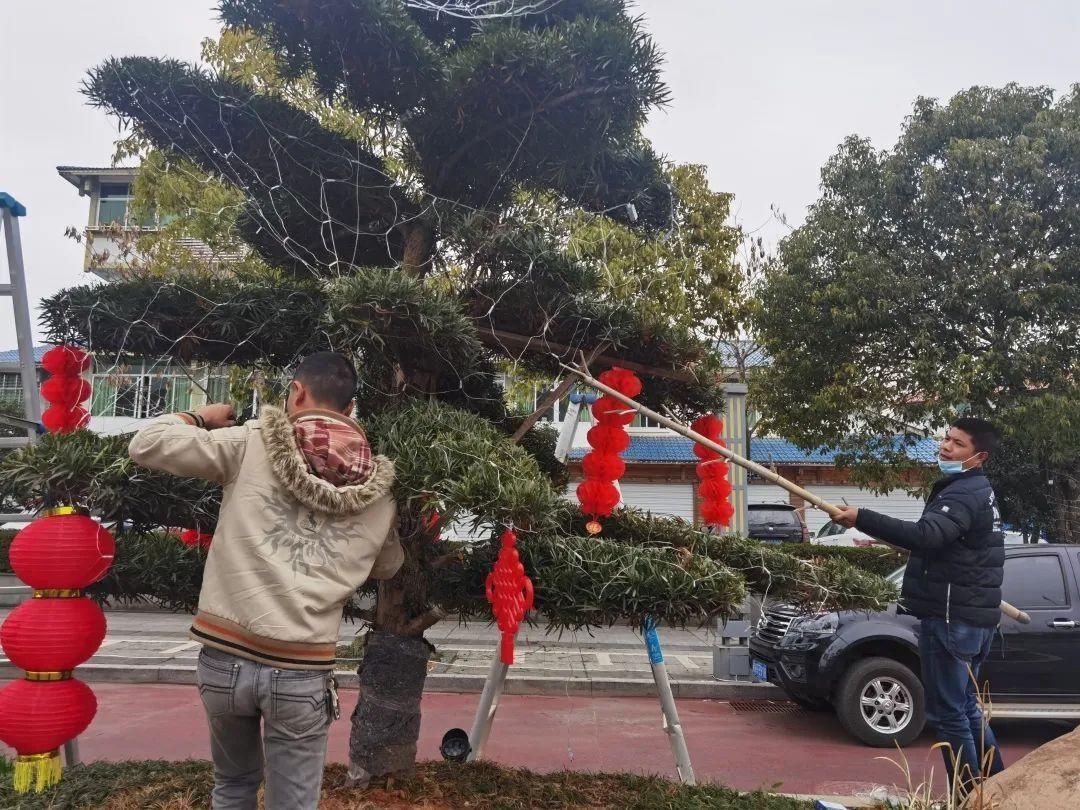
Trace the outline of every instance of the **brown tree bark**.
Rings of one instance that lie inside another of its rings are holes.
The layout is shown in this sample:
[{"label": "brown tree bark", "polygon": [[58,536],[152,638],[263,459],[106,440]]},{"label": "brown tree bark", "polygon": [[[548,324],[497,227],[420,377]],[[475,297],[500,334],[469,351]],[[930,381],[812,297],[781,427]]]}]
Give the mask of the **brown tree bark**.
[{"label": "brown tree bark", "polygon": [[418,218],[401,226],[405,234],[404,249],[402,263],[403,270],[411,276],[422,277],[429,273],[433,263],[436,244],[436,232],[434,224],[423,218]]}]

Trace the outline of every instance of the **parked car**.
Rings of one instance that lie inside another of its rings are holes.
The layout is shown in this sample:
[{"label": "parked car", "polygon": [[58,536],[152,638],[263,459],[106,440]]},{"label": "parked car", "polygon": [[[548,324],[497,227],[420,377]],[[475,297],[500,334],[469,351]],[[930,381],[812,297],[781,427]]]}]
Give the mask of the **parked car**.
[{"label": "parked car", "polygon": [[[916,740],[925,726],[925,698],[920,676],[917,618],[898,613],[895,605],[882,612],[848,612],[801,615],[789,606],[779,605],[765,609],[750,643],[753,674],[780,686],[794,702],[811,709],[834,710],[845,729],[860,741],[875,747],[904,746]],[[1031,623],[1025,626],[1003,615],[989,658],[980,674],[981,683],[988,683],[994,717],[1080,720],[1080,549],[1070,545],[1033,544],[1006,546],[1003,599],[1031,615]],[[902,581],[903,568],[888,577],[897,585]]]},{"label": "parked car", "polygon": [[846,528],[830,520],[811,538],[810,542],[815,545],[857,547],[866,547],[883,544],[856,528]]},{"label": "parked car", "polygon": [[776,544],[788,542],[803,542],[809,539],[807,529],[797,508],[789,504],[776,503],[778,504],[748,504],[748,536],[764,543]]}]

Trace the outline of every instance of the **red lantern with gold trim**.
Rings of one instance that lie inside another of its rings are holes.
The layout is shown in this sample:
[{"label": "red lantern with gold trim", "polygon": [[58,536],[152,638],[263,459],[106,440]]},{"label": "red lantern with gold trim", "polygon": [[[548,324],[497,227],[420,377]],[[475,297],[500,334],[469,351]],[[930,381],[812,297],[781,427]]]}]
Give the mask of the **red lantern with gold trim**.
[{"label": "red lantern with gold trim", "polygon": [[106,618],[100,607],[87,597],[71,598],[33,598],[19,605],[9,616],[0,629],[0,642],[6,655],[17,667],[29,671],[70,671],[88,660],[104,640],[106,632]]},{"label": "red lantern with gold trim", "polygon": [[[591,518],[585,529],[591,534],[597,534],[603,529],[598,518],[609,516],[621,500],[620,494],[615,482],[625,474],[626,464],[618,455],[629,447],[630,438],[626,428],[634,419],[635,411],[612,396],[605,395],[592,404],[592,412],[596,425],[587,433],[587,439],[593,450],[582,459],[582,469],[585,479],[576,489],[583,513]],[[637,396],[642,391],[642,382],[633,372],[619,368],[612,368],[600,375],[600,381],[627,397]]]},{"label": "red lantern with gold trim", "polygon": [[9,558],[13,570],[24,583],[35,589],[79,589],[89,586],[103,577],[112,563],[115,553],[115,539],[105,528],[85,514],[71,508],[64,508],[48,513],[18,532],[10,547]]}]

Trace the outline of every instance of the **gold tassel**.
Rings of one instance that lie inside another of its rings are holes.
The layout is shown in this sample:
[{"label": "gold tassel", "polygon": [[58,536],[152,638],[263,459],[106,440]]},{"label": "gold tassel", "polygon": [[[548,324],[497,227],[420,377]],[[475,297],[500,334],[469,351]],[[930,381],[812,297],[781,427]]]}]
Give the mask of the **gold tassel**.
[{"label": "gold tassel", "polygon": [[14,788],[16,793],[26,793],[32,791],[39,793],[59,783],[62,775],[62,768],[58,749],[57,750],[45,754],[21,755],[17,757],[14,767]]}]

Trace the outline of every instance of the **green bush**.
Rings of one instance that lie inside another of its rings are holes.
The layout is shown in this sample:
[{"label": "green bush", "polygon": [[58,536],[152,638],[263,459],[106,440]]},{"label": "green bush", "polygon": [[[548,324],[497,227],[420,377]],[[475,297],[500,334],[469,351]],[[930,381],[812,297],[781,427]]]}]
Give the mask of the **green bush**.
[{"label": "green bush", "polygon": [[0,573],[12,573],[8,557],[10,546],[13,540],[17,530],[0,530]]},{"label": "green bush", "polygon": [[780,550],[800,559],[841,559],[855,567],[882,576],[887,576],[906,563],[908,553],[888,547],[860,547],[822,546],[805,543],[787,543],[780,546]]}]

